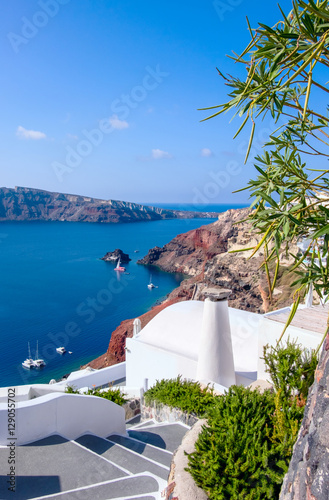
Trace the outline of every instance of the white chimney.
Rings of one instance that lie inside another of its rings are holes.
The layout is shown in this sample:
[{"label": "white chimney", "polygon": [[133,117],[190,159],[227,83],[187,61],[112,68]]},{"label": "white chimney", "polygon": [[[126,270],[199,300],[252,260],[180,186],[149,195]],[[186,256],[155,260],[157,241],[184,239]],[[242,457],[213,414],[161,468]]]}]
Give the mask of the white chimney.
[{"label": "white chimney", "polygon": [[236,383],[233,354],[232,342],[228,308],[228,297],[232,291],[226,289],[213,287],[206,289],[203,294],[205,297],[202,326],[200,345],[197,370],[197,379],[201,381],[212,381],[222,385],[228,387]]},{"label": "white chimney", "polygon": [[133,323],[133,337],[134,337],[140,333],[141,329],[141,322],[139,318],[136,318]]}]

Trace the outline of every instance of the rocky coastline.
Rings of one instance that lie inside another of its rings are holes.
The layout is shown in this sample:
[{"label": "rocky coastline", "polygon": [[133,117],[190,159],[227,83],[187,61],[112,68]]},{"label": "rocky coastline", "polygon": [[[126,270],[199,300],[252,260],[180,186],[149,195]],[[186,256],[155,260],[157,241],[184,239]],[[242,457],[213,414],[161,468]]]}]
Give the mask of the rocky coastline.
[{"label": "rocky coastline", "polygon": [[112,223],[147,221],[152,221],[164,219],[214,218],[219,214],[210,212],[190,212],[178,210],[170,210],[128,202],[113,200],[105,200],[84,196],[45,191],[37,189],[22,187],[9,188],[0,187],[0,221],[58,221],[79,222]]}]

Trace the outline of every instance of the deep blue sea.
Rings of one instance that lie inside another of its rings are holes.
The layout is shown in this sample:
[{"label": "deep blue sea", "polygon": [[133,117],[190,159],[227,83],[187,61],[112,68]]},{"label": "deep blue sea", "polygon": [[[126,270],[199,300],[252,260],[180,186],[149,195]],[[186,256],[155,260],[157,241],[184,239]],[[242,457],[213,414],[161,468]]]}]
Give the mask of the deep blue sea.
[{"label": "deep blue sea", "polygon": [[[162,246],[179,234],[212,222],[214,220],[195,219],[117,224],[101,224],[58,222],[0,222],[0,338],[1,342],[0,367],[0,386],[34,383],[47,383],[53,378],[57,379],[104,353],[107,349],[111,334],[121,321],[141,315],[178,286],[184,276],[166,273],[156,269],[138,265],[136,261],[146,255],[149,249],[157,245]],[[100,260],[105,253],[120,248],[133,259],[126,267],[127,274],[119,274],[114,271],[114,265]],[[37,340],[39,344],[39,354],[48,364],[43,370],[26,370],[20,365],[28,355],[27,346],[30,341],[32,357],[34,357]],[[63,345],[73,353],[62,356],[56,353],[55,348]],[[216,205],[216,211],[223,211],[234,206]],[[147,287],[150,278],[157,287],[150,291]]]},{"label": "deep blue sea", "polygon": [[153,203],[147,203],[151,206],[161,207],[167,209],[188,211],[205,212],[223,212],[229,209],[234,208],[236,209],[248,207],[251,204],[234,204],[236,205],[228,204],[201,204],[181,203],[177,204],[173,203]]}]

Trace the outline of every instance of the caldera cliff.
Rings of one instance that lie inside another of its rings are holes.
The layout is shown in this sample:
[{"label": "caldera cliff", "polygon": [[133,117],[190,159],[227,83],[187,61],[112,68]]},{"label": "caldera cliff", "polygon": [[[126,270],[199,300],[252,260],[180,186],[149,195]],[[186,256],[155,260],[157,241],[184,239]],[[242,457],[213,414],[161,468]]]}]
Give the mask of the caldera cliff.
[{"label": "caldera cliff", "polygon": [[104,200],[83,196],[46,191],[42,190],[22,187],[11,189],[3,187],[0,190],[0,221],[58,221],[112,223],[126,222],[149,221],[165,219],[188,218],[212,218],[218,214],[207,212],[201,213],[176,210],[170,210],[128,202],[113,200]]}]

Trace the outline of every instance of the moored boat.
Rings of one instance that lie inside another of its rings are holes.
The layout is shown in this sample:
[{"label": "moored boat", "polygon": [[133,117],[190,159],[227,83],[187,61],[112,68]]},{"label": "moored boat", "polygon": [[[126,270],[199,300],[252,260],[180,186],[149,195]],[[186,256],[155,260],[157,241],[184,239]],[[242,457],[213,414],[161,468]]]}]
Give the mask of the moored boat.
[{"label": "moored boat", "polygon": [[116,271],[123,272],[127,269],[125,267],[121,266],[121,261],[119,257],[116,268],[114,270]]},{"label": "moored boat", "polygon": [[22,366],[25,368],[30,369],[35,367],[34,361],[31,356],[30,348],[30,344],[28,341],[28,357],[23,363],[22,361]]},{"label": "moored boat", "polygon": [[39,359],[38,348],[38,340],[37,342],[36,355],[36,359],[34,360],[33,361],[35,367],[37,368],[41,368],[45,366],[46,364],[44,360],[40,358]]},{"label": "moored boat", "polygon": [[155,286],[152,282],[152,274],[150,277],[150,281],[148,285],[146,286],[150,289],[156,288],[155,287]]}]

